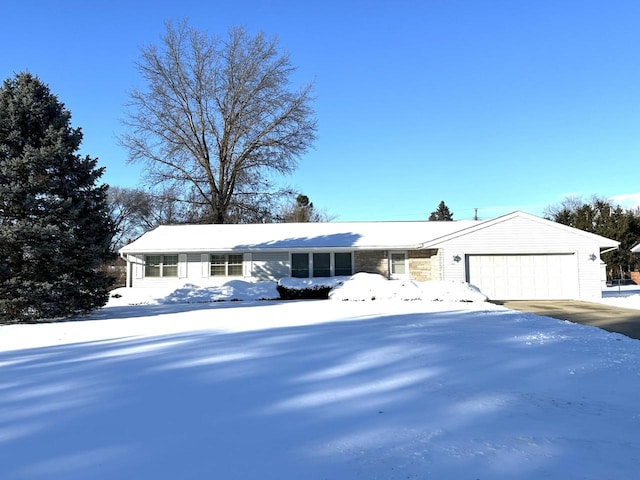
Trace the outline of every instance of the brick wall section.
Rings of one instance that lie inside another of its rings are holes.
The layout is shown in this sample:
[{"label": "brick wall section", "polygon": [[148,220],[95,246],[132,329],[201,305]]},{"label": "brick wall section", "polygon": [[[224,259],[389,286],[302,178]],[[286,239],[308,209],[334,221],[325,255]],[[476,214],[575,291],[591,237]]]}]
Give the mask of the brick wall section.
[{"label": "brick wall section", "polygon": [[377,273],[386,276],[389,274],[388,267],[388,261],[384,251],[354,251],[354,264],[355,272]]},{"label": "brick wall section", "polygon": [[640,272],[639,272],[633,271],[635,272],[630,272],[630,275],[631,279],[635,284],[640,285]]},{"label": "brick wall section", "polygon": [[[440,265],[440,259],[437,248],[427,250],[415,250],[407,252],[409,270],[411,279],[417,281],[423,281],[438,280],[441,278]],[[388,259],[384,251],[356,251],[354,255],[354,262],[355,272],[377,273],[385,276],[389,276],[388,263]]]},{"label": "brick wall section", "polygon": [[440,263],[437,249],[429,249],[427,250],[416,250],[408,251],[408,259],[410,276],[411,280],[420,281],[440,280]]}]

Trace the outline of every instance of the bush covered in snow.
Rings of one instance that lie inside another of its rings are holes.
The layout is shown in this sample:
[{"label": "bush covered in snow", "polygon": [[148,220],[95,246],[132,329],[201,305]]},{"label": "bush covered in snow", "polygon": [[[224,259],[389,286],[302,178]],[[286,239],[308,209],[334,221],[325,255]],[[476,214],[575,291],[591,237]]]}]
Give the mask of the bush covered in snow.
[{"label": "bush covered in snow", "polygon": [[443,301],[466,302],[485,302],[488,298],[476,287],[466,282],[450,280],[452,281],[436,281],[422,282],[420,285],[421,295],[421,299],[425,301]]},{"label": "bush covered in snow", "polygon": [[329,294],[329,298],[335,300],[365,301],[370,300],[388,300],[392,299],[405,300],[444,301],[479,302],[487,301],[487,297],[480,292],[477,288],[465,282],[451,281],[439,281],[417,282],[409,280],[390,280],[383,276],[377,274],[363,273],[358,273],[334,288]]},{"label": "bush covered in snow", "polygon": [[286,277],[279,280],[277,286],[277,290],[281,299],[286,300],[311,299],[328,299],[330,291],[350,277],[337,277],[317,278],[311,279]]},{"label": "bush covered in snow", "polygon": [[487,298],[478,289],[464,282],[452,281],[440,281],[418,282],[407,280],[390,280],[378,274],[358,273],[350,277],[337,277],[302,279],[289,277],[280,279],[277,283],[273,281],[250,282],[238,280],[230,281],[218,286],[203,286],[192,284],[185,284],[178,288],[120,288],[111,292],[110,305],[171,304],[219,302],[224,301],[260,300],[325,299],[352,301],[391,300],[406,300],[470,302],[484,302]]}]

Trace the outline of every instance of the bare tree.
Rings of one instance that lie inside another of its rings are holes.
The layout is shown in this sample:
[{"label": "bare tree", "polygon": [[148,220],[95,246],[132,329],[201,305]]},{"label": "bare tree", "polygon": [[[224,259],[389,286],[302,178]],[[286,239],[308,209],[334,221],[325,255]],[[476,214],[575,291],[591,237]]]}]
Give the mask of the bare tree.
[{"label": "bare tree", "polygon": [[111,242],[111,251],[115,252],[121,247],[141,235],[150,226],[147,222],[151,212],[151,198],[143,191],[138,189],[110,186],[108,190],[108,196],[109,212],[116,232]]},{"label": "bare tree", "polygon": [[543,211],[544,218],[566,224],[570,224],[568,218],[571,213],[576,211],[586,203],[582,197],[571,195],[565,197],[561,202],[546,206]]},{"label": "bare tree", "polygon": [[153,46],[143,47],[138,69],[146,83],[146,90],[134,89],[131,93],[125,120],[131,131],[119,140],[129,151],[131,161],[145,161],[150,184],[185,193],[183,200],[192,202],[206,213],[203,220],[220,223],[242,220],[243,212],[255,213],[263,199],[281,193],[272,183],[273,174],[287,174],[295,169],[299,157],[309,149],[316,136],[316,122],[311,103],[312,84],[308,84],[297,90],[291,89],[290,82],[294,69],[287,54],[279,51],[277,39],[267,39],[262,32],[253,37],[241,28],[231,28],[225,41],[190,28],[186,21],[176,25],[168,23],[160,47]]}]

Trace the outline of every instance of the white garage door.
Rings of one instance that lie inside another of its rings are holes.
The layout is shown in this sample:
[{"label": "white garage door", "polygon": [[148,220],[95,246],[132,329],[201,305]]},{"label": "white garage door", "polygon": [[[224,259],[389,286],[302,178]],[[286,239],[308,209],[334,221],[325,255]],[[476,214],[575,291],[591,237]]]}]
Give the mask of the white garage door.
[{"label": "white garage door", "polygon": [[467,274],[469,283],[476,286],[492,300],[565,299],[573,299],[578,297],[578,280],[577,263],[574,254],[558,254],[556,255],[468,255],[467,260]]}]

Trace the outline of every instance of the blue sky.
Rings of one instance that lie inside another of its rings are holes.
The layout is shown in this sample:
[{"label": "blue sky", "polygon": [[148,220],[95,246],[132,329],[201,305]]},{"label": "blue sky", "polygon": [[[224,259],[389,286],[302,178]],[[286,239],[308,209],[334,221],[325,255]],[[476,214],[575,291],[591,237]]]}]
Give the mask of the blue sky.
[{"label": "blue sky", "polygon": [[281,180],[309,196],[316,206],[340,220],[425,220],[443,199],[459,220],[473,218],[476,207],[482,219],[519,209],[536,215],[568,195],[610,197],[627,207],[640,203],[640,2],[633,0],[568,0],[510,1],[474,0],[370,1],[146,1],[4,0],[0,46],[0,79],[27,70],[39,76],[71,111],[73,124],[84,131],[82,153],[97,157],[106,170],[103,180],[111,185],[141,186],[141,166],[126,163],[127,152],[116,144],[128,90],[141,82],[135,66],[140,46],[158,43],[166,20],[188,18],[193,26],[221,36],[235,24],[276,36],[296,67],[295,82],[315,81],[318,139],[292,175]]}]

